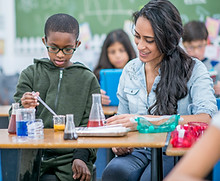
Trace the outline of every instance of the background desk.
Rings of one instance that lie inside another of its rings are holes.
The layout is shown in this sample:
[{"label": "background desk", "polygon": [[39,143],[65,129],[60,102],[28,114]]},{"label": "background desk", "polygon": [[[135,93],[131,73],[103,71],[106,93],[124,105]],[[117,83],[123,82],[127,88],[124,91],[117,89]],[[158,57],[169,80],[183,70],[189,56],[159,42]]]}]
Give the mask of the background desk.
[{"label": "background desk", "polygon": [[11,106],[9,105],[4,105],[0,106],[0,117],[8,117],[9,113],[8,112]]},{"label": "background desk", "polygon": [[[22,143],[16,142],[16,136],[10,135],[8,134],[7,129],[0,129],[0,149],[20,149],[26,151],[26,153],[21,155],[25,156],[23,158],[27,157],[27,152],[31,152],[29,150],[35,149],[54,148],[100,148],[123,147],[152,147],[152,181],[162,180],[163,175],[162,174],[162,149],[165,145],[167,135],[166,133],[148,134],[141,134],[137,132],[129,132],[126,136],[122,137],[80,137],[76,140],[63,140],[63,132],[54,132],[53,129],[44,129],[44,140],[35,140],[37,141],[32,140]],[[19,165],[26,165],[25,161],[21,156],[22,164]],[[26,162],[30,162],[30,161],[26,159]],[[34,155],[38,156],[35,152]],[[22,174],[25,175],[25,173]]]},{"label": "background desk", "polygon": [[8,128],[8,124],[9,122],[8,117],[9,113],[8,112],[11,106],[7,105],[2,106],[4,105],[0,106],[0,129],[4,129]]},{"label": "background desk", "polygon": [[104,114],[104,115],[109,116],[111,116],[117,113],[118,107],[116,106],[102,106]]}]

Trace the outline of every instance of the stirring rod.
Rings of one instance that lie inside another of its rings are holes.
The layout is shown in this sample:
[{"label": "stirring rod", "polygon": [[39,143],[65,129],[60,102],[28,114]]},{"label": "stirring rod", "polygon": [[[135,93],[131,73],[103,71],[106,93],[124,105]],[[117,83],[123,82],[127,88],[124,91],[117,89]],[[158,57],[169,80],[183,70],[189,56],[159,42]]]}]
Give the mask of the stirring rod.
[{"label": "stirring rod", "polygon": [[[50,111],[54,116],[58,116],[45,102],[39,97],[41,96],[37,96],[37,99]],[[32,93],[35,94],[34,90]]]}]

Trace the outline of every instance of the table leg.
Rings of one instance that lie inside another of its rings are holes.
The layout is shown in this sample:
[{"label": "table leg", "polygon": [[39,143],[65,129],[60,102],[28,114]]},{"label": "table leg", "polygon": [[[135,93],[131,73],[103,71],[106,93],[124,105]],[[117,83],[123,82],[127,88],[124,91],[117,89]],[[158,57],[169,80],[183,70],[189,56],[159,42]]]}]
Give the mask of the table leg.
[{"label": "table leg", "polygon": [[162,152],[162,148],[151,148],[152,159],[151,164],[151,180],[154,181],[162,181],[163,177],[163,167]]}]

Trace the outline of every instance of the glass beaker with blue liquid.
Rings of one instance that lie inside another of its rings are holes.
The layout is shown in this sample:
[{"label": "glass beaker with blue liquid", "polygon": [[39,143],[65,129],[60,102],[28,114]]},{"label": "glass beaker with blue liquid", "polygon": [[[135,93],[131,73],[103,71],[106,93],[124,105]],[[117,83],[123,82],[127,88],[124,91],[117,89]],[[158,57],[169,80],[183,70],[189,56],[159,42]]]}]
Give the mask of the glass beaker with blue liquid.
[{"label": "glass beaker with blue liquid", "polygon": [[16,133],[18,137],[26,137],[28,136],[27,123],[30,122],[34,122],[35,120],[35,109],[33,108],[20,108],[22,109],[17,109],[16,114]]}]

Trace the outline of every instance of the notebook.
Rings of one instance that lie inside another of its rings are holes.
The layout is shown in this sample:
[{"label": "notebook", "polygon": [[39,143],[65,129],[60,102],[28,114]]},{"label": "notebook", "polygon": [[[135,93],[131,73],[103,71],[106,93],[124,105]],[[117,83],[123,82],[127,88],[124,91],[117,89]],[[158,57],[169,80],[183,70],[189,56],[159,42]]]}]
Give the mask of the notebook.
[{"label": "notebook", "polygon": [[118,106],[119,102],[119,101],[116,94],[117,92],[119,80],[122,72],[122,69],[102,69],[100,72],[100,83],[101,89],[103,89],[110,98],[111,102],[110,102],[109,106]]},{"label": "notebook", "polygon": [[76,132],[78,136],[123,136],[127,135],[127,134],[129,130],[128,128],[122,127],[124,126],[117,124],[119,125],[114,125],[98,127],[76,127]]}]

